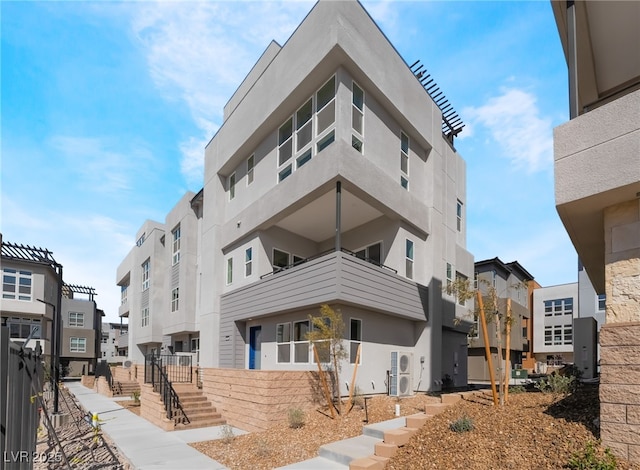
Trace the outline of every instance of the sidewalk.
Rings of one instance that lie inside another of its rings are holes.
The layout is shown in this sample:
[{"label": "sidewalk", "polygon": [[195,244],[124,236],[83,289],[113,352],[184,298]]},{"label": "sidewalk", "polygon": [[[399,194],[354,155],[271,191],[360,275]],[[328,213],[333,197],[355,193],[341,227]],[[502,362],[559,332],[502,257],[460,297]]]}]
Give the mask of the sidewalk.
[{"label": "sidewalk", "polygon": [[[116,400],[99,394],[93,390],[85,387],[78,382],[64,382],[66,386],[88,412],[97,413],[103,422],[101,429],[114,443],[119,450],[127,459],[134,469],[142,470],[161,469],[227,469],[222,464],[208,457],[189,446],[187,442],[195,442],[220,438],[220,426],[181,431],[167,432],[118,405]],[[243,431],[233,430],[239,434]]]}]

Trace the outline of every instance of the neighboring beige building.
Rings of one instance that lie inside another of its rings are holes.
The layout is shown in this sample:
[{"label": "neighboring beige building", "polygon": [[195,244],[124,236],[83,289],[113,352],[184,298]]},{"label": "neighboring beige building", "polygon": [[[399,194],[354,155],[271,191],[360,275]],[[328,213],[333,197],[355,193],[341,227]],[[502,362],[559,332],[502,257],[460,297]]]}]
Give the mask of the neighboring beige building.
[{"label": "neighboring beige building", "polygon": [[110,363],[121,363],[127,358],[127,350],[128,348],[126,344],[128,329],[128,324],[124,323],[104,322],[102,324],[100,356],[99,360],[104,360]]},{"label": "neighboring beige building", "polygon": [[610,1],[563,1],[551,2],[567,61],[569,73],[570,121],[557,127],[554,132],[555,188],[557,210],[597,293],[606,295],[606,322],[600,331],[601,363],[600,390],[602,443],[613,450],[615,454],[640,464],[640,352],[640,52],[640,2]]}]

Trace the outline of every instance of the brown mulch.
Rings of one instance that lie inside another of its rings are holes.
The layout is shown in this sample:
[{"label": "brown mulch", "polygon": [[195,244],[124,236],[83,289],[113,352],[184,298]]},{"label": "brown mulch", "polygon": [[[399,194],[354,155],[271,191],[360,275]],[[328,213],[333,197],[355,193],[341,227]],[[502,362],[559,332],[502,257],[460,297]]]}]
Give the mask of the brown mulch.
[{"label": "brown mulch", "polygon": [[118,404],[129,411],[139,416],[140,416],[140,403],[133,400],[130,400],[126,401],[119,401]]},{"label": "brown mulch", "polygon": [[[599,437],[597,423],[599,404],[597,387],[587,386],[577,393],[566,397],[536,392],[510,394],[508,404],[503,407],[494,407],[490,398],[479,397],[459,402],[428,421],[406,446],[402,447],[387,464],[387,470],[428,469],[463,469],[467,470],[504,469],[557,469],[565,467],[573,454],[584,449],[586,442],[596,442]],[[285,423],[276,425],[267,431],[247,434],[233,438],[190,444],[195,448],[231,469],[269,469],[316,457],[321,445],[362,434],[365,415],[364,408],[354,407],[350,413],[333,420],[322,412],[311,410],[306,412],[304,426],[294,430]],[[394,418],[395,404],[400,403],[402,416],[421,412],[425,403],[433,403],[434,397],[419,395],[414,397],[399,399],[378,395],[367,400],[369,424]],[[463,417],[469,418],[473,424],[473,431],[459,433],[450,430],[450,424]],[[619,469],[640,469],[625,462],[619,462]]]}]

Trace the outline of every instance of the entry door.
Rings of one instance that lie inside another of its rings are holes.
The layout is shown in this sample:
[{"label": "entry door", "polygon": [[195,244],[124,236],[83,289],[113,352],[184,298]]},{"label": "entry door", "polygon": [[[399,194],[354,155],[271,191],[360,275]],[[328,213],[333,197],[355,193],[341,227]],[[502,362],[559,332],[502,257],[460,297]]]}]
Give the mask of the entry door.
[{"label": "entry door", "polygon": [[250,339],[249,362],[249,369],[261,369],[261,326],[254,326],[250,328]]}]

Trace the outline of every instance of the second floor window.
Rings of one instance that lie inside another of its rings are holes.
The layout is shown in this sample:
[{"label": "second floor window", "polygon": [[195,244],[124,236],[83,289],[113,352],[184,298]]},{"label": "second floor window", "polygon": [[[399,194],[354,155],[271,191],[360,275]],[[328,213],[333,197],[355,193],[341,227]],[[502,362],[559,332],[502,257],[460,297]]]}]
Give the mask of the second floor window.
[{"label": "second floor window", "polygon": [[70,340],[70,352],[74,353],[72,352],[82,353],[86,352],[86,338],[75,337],[71,337]]},{"label": "second floor window", "polygon": [[178,311],[179,307],[179,287],[177,287],[172,290],[171,308],[171,312],[175,312]]},{"label": "second floor window", "polygon": [[251,276],[252,272],[252,248],[247,248],[245,251],[245,277],[247,277]]},{"label": "second floor window", "polygon": [[141,327],[145,327],[149,325],[149,319],[150,321],[149,314],[149,307],[143,307],[141,310]]},{"label": "second floor window", "polygon": [[406,278],[413,279],[414,249],[414,241],[407,239],[406,242],[405,253],[406,267],[405,265],[406,273]]},{"label": "second floor window", "polygon": [[181,232],[180,224],[172,232],[172,265],[179,263],[180,259]]},{"label": "second floor window", "polygon": [[69,327],[84,327],[84,313],[80,312],[69,312]]},{"label": "second floor window", "polygon": [[148,258],[142,265],[142,291],[149,289],[150,285],[150,261]]},{"label": "second floor window", "polygon": [[126,303],[127,302],[128,294],[128,285],[125,285],[121,286],[121,303],[122,305]]},{"label": "second floor window", "polygon": [[28,271],[6,268],[2,270],[3,283],[2,286],[2,299],[12,299],[26,301],[31,301],[32,287],[32,273]]}]

